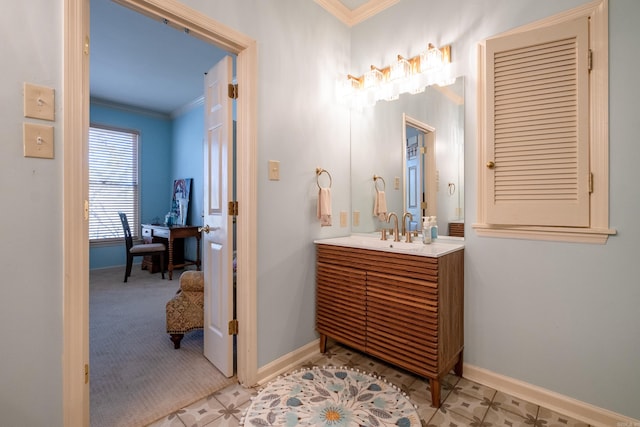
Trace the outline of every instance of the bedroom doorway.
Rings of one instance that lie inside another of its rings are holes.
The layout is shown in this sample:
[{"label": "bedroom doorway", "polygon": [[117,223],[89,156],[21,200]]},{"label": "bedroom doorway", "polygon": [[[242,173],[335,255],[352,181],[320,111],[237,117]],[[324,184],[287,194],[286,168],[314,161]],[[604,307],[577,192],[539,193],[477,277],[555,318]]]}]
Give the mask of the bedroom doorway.
[{"label": "bedroom doorway", "polygon": [[[65,425],[89,425],[89,396],[87,384],[89,375],[88,337],[88,239],[86,227],[87,211],[78,211],[77,206],[83,206],[88,198],[86,182],[88,174],[86,162],[89,100],[88,96],[89,0],[65,0],[65,42],[64,73],[65,101],[65,148],[64,194],[65,228],[63,233],[64,247],[64,272],[66,279],[64,283],[64,328],[65,334],[63,364],[63,400]],[[248,233],[257,222],[255,185],[257,170],[254,154],[256,143],[256,97],[257,61],[256,43],[245,36],[175,2],[160,5],[146,0],[120,0],[119,3],[154,19],[167,20],[184,29],[188,29],[207,41],[238,55],[237,81],[245,96],[238,99],[238,172],[237,199],[239,204],[247,207],[237,222],[237,262],[243,266],[237,273],[238,321],[244,325],[243,334],[237,335],[237,378],[242,385],[254,385],[257,374],[255,307],[255,284],[256,251],[255,237]]]}]

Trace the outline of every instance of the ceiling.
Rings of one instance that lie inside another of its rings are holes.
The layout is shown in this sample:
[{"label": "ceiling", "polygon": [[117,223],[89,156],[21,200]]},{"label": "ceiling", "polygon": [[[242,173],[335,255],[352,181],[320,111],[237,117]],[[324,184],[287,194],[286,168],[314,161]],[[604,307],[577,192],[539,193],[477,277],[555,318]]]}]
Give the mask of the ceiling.
[{"label": "ceiling", "polygon": [[[109,0],[91,0],[91,33],[90,92],[93,100],[132,107],[169,115],[178,111],[201,97],[203,92],[203,74],[228,53],[216,47],[169,26],[128,9]],[[314,0],[320,5],[350,27],[394,4],[400,0]]]}]

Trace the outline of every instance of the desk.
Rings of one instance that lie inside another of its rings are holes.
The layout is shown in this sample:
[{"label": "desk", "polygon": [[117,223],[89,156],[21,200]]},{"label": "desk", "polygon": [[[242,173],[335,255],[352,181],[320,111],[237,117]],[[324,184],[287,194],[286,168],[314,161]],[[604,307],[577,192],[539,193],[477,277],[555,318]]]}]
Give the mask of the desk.
[{"label": "desk", "polygon": [[[167,243],[168,261],[167,268],[169,276],[169,280],[172,280],[172,273],[175,268],[182,268],[189,265],[196,265],[197,270],[200,270],[201,263],[200,256],[200,246],[201,234],[198,230],[198,226],[169,226],[150,224],[142,224],[142,236],[145,243],[156,242],[160,242]],[[179,239],[184,239],[194,237],[197,239],[197,258],[195,261],[184,259],[184,253],[183,244],[176,245],[181,253],[176,253],[174,259],[174,243]]]}]

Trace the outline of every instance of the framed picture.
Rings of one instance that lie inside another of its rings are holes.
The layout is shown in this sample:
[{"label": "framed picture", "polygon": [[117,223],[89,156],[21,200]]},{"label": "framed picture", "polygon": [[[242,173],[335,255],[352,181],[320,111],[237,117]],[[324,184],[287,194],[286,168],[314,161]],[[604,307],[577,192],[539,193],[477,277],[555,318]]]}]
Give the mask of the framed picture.
[{"label": "framed picture", "polygon": [[188,213],[188,209],[190,197],[190,191],[192,179],[188,178],[186,179],[175,179],[173,185],[173,189],[171,211],[175,220],[175,225],[186,225]]}]

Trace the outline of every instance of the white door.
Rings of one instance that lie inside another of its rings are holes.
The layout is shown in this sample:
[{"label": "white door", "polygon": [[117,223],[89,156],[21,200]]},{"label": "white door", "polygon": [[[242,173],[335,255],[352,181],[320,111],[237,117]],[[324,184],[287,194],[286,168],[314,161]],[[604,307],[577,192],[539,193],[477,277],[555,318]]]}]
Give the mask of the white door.
[{"label": "white door", "polygon": [[228,86],[231,82],[232,72],[232,58],[227,56],[214,66],[205,76],[205,96],[204,179],[204,194],[203,269],[205,278],[204,305],[204,354],[226,377],[233,376],[233,335],[229,335],[229,323],[233,317],[233,280],[232,253],[233,231],[232,224],[233,216],[228,214],[228,203],[232,194],[232,175],[233,171],[232,148],[232,100],[228,95]]}]

